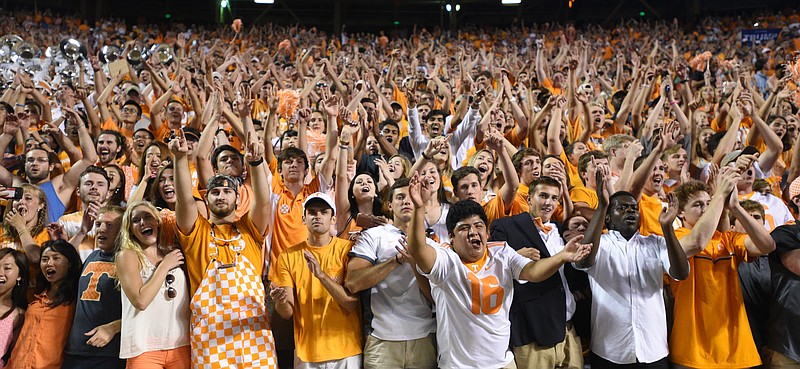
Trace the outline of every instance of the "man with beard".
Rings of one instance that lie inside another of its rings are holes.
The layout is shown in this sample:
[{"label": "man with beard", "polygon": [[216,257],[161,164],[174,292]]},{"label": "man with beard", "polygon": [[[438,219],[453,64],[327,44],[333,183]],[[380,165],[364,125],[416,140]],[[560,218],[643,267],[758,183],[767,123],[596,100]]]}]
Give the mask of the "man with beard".
[{"label": "man with beard", "polygon": [[[185,254],[191,294],[191,343],[193,367],[203,367],[212,364],[227,368],[243,368],[247,367],[276,368],[275,350],[265,305],[265,290],[262,280],[264,235],[269,227],[271,208],[269,191],[254,191],[249,211],[236,221],[236,210],[239,194],[239,181],[225,174],[217,174],[207,181],[205,198],[209,211],[209,220],[200,216],[193,196],[188,157],[188,146],[182,130],[178,132],[178,136],[170,141],[169,147],[173,157],[175,178],[176,204],[175,213],[179,240]],[[267,174],[263,160],[264,146],[256,140],[253,128],[250,124],[246,129],[246,153],[244,157],[249,167],[249,176],[253,187],[261,189],[268,187]]]},{"label": "man with beard", "polygon": [[77,249],[83,261],[94,251],[95,241],[95,236],[94,231],[90,227],[85,234],[82,225],[85,212],[93,219],[96,218],[99,210],[104,204],[107,199],[110,181],[105,170],[97,166],[91,166],[86,168],[79,178],[78,195],[81,201],[81,210],[64,215],[58,219],[58,223],[63,229],[67,239],[71,239],[81,233],[82,239]]},{"label": "man with beard", "polygon": [[132,186],[137,182],[134,173],[134,168],[129,165],[121,165],[118,161],[125,153],[126,143],[126,139],[120,131],[112,130],[102,130],[97,138],[96,149],[98,160],[96,164],[102,167],[118,164],[125,174],[126,185],[124,198],[128,200]]},{"label": "man with beard", "polygon": [[[622,191],[609,195],[602,177],[608,173],[598,171],[596,175],[598,206],[586,232],[587,238],[591,243],[591,251],[583,261],[574,263],[575,267],[588,272],[593,299],[592,312],[591,366],[595,369],[618,368],[667,368],[668,343],[665,305],[662,293],[664,272],[677,281],[686,279],[689,273],[689,264],[684,251],[676,236],[672,225],[679,211],[677,199],[671,193],[669,206],[660,211],[658,218],[664,237],[652,234],[645,236],[639,232],[640,222],[639,204],[633,194]],[[608,228],[608,234],[602,234],[603,224]]]},{"label": "man with beard", "polygon": [[[46,150],[40,147],[34,147],[25,154],[25,173],[28,183],[39,186],[46,194],[49,220],[54,221],[58,219],[63,215],[79,181],[80,174],[89,166],[96,161],[97,157],[91,137],[85,125],[79,115],[72,110],[64,108],[68,120],[76,123],[80,141],[80,145],[83,149],[83,158],[75,163],[64,173],[51,178],[51,173],[55,166]],[[7,115],[4,120],[3,131],[0,135],[0,152],[4,152],[7,147],[20,128],[19,122],[15,116]],[[5,167],[0,166],[0,184],[7,187],[16,186],[27,181],[9,172]]]},{"label": "man with beard", "polygon": [[[125,369],[126,361],[119,358],[120,342],[119,333],[121,329],[121,298],[115,275],[116,237],[120,230],[124,209],[114,206],[107,206],[99,209],[96,215],[90,212],[84,212],[81,233],[86,234],[91,228],[95,233],[95,245],[97,249],[89,255],[85,261],[79,282],[78,297],[75,316],[65,350],[66,354],[63,368],[90,369],[98,368]],[[81,240],[74,238],[70,242],[78,248]]]}]

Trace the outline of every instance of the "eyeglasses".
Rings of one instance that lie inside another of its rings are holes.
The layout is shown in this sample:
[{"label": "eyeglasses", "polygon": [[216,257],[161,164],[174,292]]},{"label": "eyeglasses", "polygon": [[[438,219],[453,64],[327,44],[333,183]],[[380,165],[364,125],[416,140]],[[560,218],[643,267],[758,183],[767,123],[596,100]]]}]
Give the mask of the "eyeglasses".
[{"label": "eyeglasses", "polygon": [[176,290],[172,287],[172,283],[176,280],[173,274],[167,274],[165,281],[167,288],[167,296],[170,300],[175,298],[177,294]]}]

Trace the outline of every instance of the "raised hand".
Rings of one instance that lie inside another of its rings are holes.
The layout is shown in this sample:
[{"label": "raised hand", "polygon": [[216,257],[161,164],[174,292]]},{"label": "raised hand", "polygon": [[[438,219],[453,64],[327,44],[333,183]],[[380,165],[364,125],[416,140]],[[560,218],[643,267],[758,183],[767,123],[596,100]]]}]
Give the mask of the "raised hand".
[{"label": "raised hand", "polygon": [[95,201],[91,201],[87,206],[87,210],[83,212],[80,228],[82,232],[86,233],[90,232],[94,225],[95,220],[97,219],[98,213],[100,209],[100,204]]},{"label": "raised hand", "polygon": [[331,96],[326,96],[328,95],[325,91],[323,94],[322,109],[330,116],[336,117],[339,116],[339,111],[341,103],[341,98],[335,95]]},{"label": "raised hand", "polygon": [[246,145],[245,156],[244,154],[245,159],[248,163],[257,162],[263,159],[264,151],[264,145],[255,138],[253,133],[248,132],[246,139],[247,144]]},{"label": "raised hand", "polygon": [[[603,172],[599,170],[595,170],[596,190],[596,194],[598,198],[598,208],[607,208],[609,204],[609,196],[608,192],[605,188],[605,181],[603,176]],[[594,157],[592,157],[592,161],[594,161]],[[597,166],[594,167],[597,168]]]},{"label": "raised hand", "polygon": [[727,166],[719,169],[716,175],[715,186],[715,194],[719,196],[725,196],[731,192],[735,187],[737,183],[741,176],[737,171],[736,167]]},{"label": "raised hand", "polygon": [[433,192],[430,188],[430,184],[427,178],[423,178],[417,171],[411,178],[409,182],[409,195],[415,208],[424,209],[425,204],[432,196]]},{"label": "raised hand", "polygon": [[184,157],[188,154],[189,148],[188,150],[188,145],[184,135],[183,130],[177,130],[178,134],[169,142],[169,147],[170,151],[175,158],[180,158]]},{"label": "raised hand", "polygon": [[678,201],[676,196],[674,193],[670,193],[667,197],[667,206],[663,208],[659,216],[659,223],[663,226],[671,226],[676,218],[679,211]]}]

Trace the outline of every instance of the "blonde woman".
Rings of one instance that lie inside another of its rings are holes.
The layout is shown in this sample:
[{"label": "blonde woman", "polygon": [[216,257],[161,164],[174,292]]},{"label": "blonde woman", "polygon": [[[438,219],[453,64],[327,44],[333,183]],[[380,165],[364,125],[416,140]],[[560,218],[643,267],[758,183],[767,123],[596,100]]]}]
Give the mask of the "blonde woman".
[{"label": "blonde woman", "polygon": [[188,285],[184,271],[180,268],[184,263],[184,257],[179,249],[171,250],[163,246],[162,223],[159,211],[150,202],[138,201],[129,205],[123,216],[121,230],[117,239],[119,251],[116,260],[117,274],[122,290],[122,320],[120,358],[128,359],[128,369],[146,368],[181,369],[190,367],[189,326],[190,315]]},{"label": "blonde woman", "polygon": [[[48,223],[47,214],[47,202],[45,193],[38,186],[30,184],[22,184],[22,197],[8,202],[0,235],[0,249],[9,247],[21,251],[25,251],[31,263],[38,263],[40,252],[38,246],[51,239],[45,227]],[[13,190],[9,187],[5,192]]]}]

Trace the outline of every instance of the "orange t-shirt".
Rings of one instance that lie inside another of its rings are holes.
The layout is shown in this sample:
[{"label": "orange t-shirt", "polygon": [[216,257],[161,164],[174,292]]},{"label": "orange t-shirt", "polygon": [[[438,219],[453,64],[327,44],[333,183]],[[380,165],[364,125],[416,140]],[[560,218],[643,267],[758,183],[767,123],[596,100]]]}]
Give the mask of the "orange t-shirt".
[{"label": "orange t-shirt", "polygon": [[[698,368],[738,368],[758,366],[761,362],[758,350],[755,345],[744,305],[744,301],[737,270],[739,263],[752,261],[745,246],[746,233],[724,232],[714,231],[713,237],[703,251],[688,259],[690,266],[690,273],[687,279],[678,281],[667,278],[674,295],[674,322],[669,344],[670,348],[670,361],[680,365]],[[679,240],[691,232],[686,228],[678,228],[675,232]]]},{"label": "orange t-shirt", "polygon": [[663,236],[663,231],[660,223],[658,219],[663,207],[663,203],[656,197],[646,195],[643,192],[639,201],[640,215],[640,234],[647,236],[653,234]]}]

